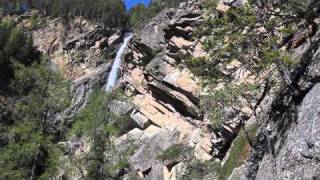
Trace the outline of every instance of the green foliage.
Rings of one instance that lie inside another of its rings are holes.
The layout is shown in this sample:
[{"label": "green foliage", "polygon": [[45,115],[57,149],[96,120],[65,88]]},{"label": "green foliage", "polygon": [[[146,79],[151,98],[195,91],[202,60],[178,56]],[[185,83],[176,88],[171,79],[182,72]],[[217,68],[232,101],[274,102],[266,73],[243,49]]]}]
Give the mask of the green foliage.
[{"label": "green foliage", "polygon": [[77,118],[75,123],[70,133],[70,134],[74,134],[78,136],[83,136],[94,137],[94,130],[100,126],[104,132],[110,135],[118,135],[122,129],[125,124],[126,124],[128,119],[127,115],[120,115],[110,111],[108,104],[115,100],[122,100],[127,101],[127,99],[120,93],[122,92],[115,91],[111,93],[106,93],[96,88],[91,95],[88,103]]},{"label": "green foliage", "polygon": [[282,29],[281,28],[281,33],[286,37],[290,36],[292,34],[298,30],[298,28],[297,24],[293,23],[289,23],[287,26]]},{"label": "green foliage", "polygon": [[52,131],[55,127],[51,126],[49,122],[55,114],[63,110],[68,104],[68,98],[63,95],[68,94],[68,87],[62,77],[50,69],[46,60],[40,60],[40,54],[34,49],[32,37],[27,35],[23,32],[15,27],[14,23],[3,20],[0,24],[0,81],[2,88],[8,85],[12,80],[12,90],[20,97],[16,103],[12,123],[6,129],[9,138],[7,143],[0,151],[0,179],[25,179],[29,177],[39,177],[44,173],[50,174],[57,164],[55,162],[59,160],[55,154],[59,154],[59,150],[54,147],[53,140],[53,135]]},{"label": "green foliage", "polygon": [[57,128],[51,121],[55,116],[55,114],[60,112],[69,105],[69,96],[67,84],[60,75],[49,68],[47,61],[43,59],[40,63],[35,62],[30,66],[26,66],[20,63],[16,63],[14,67],[15,73],[15,77],[13,81],[12,86],[21,97],[16,104],[15,111],[16,113],[14,122],[9,128],[8,132],[11,138],[6,146],[0,150],[0,179],[21,179],[47,177],[51,177],[56,171],[59,164],[60,150],[54,143],[54,139]]},{"label": "green foliage", "polygon": [[33,12],[33,13],[29,19],[29,26],[26,28],[32,29],[36,29],[40,27],[45,24],[46,20],[45,18],[39,16],[38,12]]},{"label": "green foliage", "polygon": [[206,0],[204,3],[206,9],[210,11],[210,12],[215,11],[216,8],[218,4],[219,0]]},{"label": "green foliage", "polygon": [[[34,8],[40,10],[44,14],[48,16],[57,17],[69,17],[82,16],[88,19],[93,20],[104,23],[105,27],[124,27],[126,24],[127,18],[125,6],[123,0],[73,0],[29,0],[28,4],[28,8]],[[13,13],[19,13],[23,12],[20,7],[22,7],[26,0],[17,0],[14,2],[4,2],[0,1],[0,6],[4,8],[6,13],[12,14]]]},{"label": "green foliage", "polygon": [[130,22],[135,29],[140,28],[148,21],[149,21],[151,15],[147,15],[147,11],[148,11],[144,4],[139,4],[132,8],[131,8],[129,12],[130,16]]},{"label": "green foliage", "polygon": [[24,96],[24,101],[18,102],[16,106],[19,111],[19,115],[27,119],[34,120],[38,123],[39,131],[46,133],[51,132],[57,128],[50,124],[49,120],[55,117],[56,113],[58,113],[62,111],[69,106],[71,100],[69,92],[69,82],[65,80],[61,74],[50,69],[50,66],[47,60],[43,59],[40,63],[35,63],[28,67],[25,66],[19,63],[15,63],[15,78],[11,85],[13,89],[20,94]]},{"label": "green foliage", "polygon": [[[210,61],[227,63],[231,60],[236,59],[240,59],[240,54],[246,53],[250,54],[251,48],[256,47],[257,43],[256,34],[250,31],[249,30],[253,29],[257,21],[253,8],[248,4],[240,8],[232,8],[225,13],[222,17],[216,16],[208,19],[207,24],[208,28],[204,30],[203,34],[209,34],[209,39],[208,37],[204,43],[205,49],[213,55],[212,60]],[[247,34],[240,32],[244,30],[244,28],[248,30]]]},{"label": "green foliage", "polygon": [[199,179],[205,179],[210,178],[215,179],[216,174],[220,171],[220,164],[212,161],[207,161],[203,162],[198,160],[192,160],[189,165],[187,171],[187,173],[181,178],[182,180]]},{"label": "green foliage", "polygon": [[[214,83],[221,77],[217,66],[222,66],[229,64],[232,60],[237,60],[246,65],[247,70],[258,73],[275,63],[282,61],[286,68],[293,68],[295,60],[284,51],[281,51],[280,48],[282,41],[298,29],[298,21],[293,18],[298,16],[292,11],[286,10],[290,5],[286,3],[280,2],[276,4],[271,4],[266,3],[264,7],[273,13],[272,17],[268,13],[262,14],[257,18],[260,12],[256,12],[256,1],[250,1],[240,7],[232,7],[224,13],[216,11],[218,0],[207,0],[205,6],[208,14],[206,22],[195,35],[201,37],[205,35],[207,37],[203,44],[206,51],[211,55],[206,59],[187,60],[187,64],[195,74],[203,79],[208,80]],[[280,13],[271,10],[279,8],[282,15],[277,15]]]},{"label": "green foliage", "polygon": [[[100,179],[111,178],[115,176],[114,173],[117,170],[129,167],[126,158],[129,154],[124,153],[121,155],[117,154],[116,148],[114,146],[112,140],[111,141],[112,136],[116,136],[122,131],[124,127],[127,123],[128,119],[127,115],[116,114],[110,110],[109,105],[112,101],[117,100],[127,100],[119,92],[115,92],[107,93],[96,88],[92,93],[90,97],[89,102],[76,119],[76,123],[74,124],[70,134],[79,137],[86,137],[91,145],[90,152],[86,155],[86,159],[88,166],[88,171],[87,178],[92,179]],[[132,151],[129,147],[127,153],[132,153]],[[113,158],[117,158],[116,162]]]},{"label": "green foliage", "polygon": [[16,28],[13,22],[2,21],[4,22],[0,22],[0,83],[8,83],[14,77],[13,66],[14,63],[20,63],[24,65],[30,65],[34,61],[39,60],[40,54],[36,50],[33,45],[33,41],[31,36],[25,34],[20,30]]},{"label": "green foliage", "polygon": [[180,158],[184,152],[186,148],[183,144],[175,144],[165,150],[159,155],[158,154],[157,158],[163,161],[172,161],[176,160]]},{"label": "green foliage", "polygon": [[213,62],[208,59],[203,57],[204,58],[188,58],[185,62],[186,66],[190,69],[193,74],[197,76],[202,78],[203,80],[207,80],[210,82],[216,82],[219,78],[223,77],[223,75],[219,69],[218,65],[214,62]]},{"label": "green foliage", "polygon": [[242,85],[227,85],[223,88],[218,90],[213,91],[213,92],[206,96],[202,97],[200,105],[203,111],[208,112],[209,118],[211,120],[211,124],[215,129],[219,129],[221,126],[224,120],[223,114],[224,112],[224,108],[229,107],[235,107],[239,106],[239,98],[240,96],[244,96],[244,93],[249,92],[251,92],[257,90],[258,86],[252,85],[240,84]]}]

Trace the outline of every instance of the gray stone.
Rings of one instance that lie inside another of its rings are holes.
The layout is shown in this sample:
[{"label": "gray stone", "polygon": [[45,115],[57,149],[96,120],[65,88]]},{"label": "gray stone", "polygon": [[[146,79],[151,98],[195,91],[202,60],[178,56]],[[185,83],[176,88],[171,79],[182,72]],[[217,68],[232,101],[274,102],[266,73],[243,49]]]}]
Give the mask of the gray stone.
[{"label": "gray stone", "polygon": [[150,125],[150,123],[147,117],[146,117],[142,114],[139,112],[133,112],[130,116],[130,118],[136,122],[138,124],[139,128],[144,129]]},{"label": "gray stone", "polygon": [[127,114],[128,114],[132,111],[134,106],[130,103],[123,101],[116,100],[112,101],[109,105],[110,111],[116,114],[122,115]]},{"label": "gray stone", "polygon": [[179,133],[175,132],[177,131],[172,131],[168,132],[167,130],[161,130],[161,131],[153,136],[144,143],[134,155],[129,158],[129,162],[131,166],[134,170],[138,171],[145,172],[149,170],[156,164],[162,163],[158,160],[157,156],[161,153],[161,152],[175,144],[178,143],[179,137]]},{"label": "gray stone", "polygon": [[277,179],[315,179],[320,178],[320,108],[319,104],[320,100],[320,84],[316,84],[308,94],[306,95],[298,112],[298,118],[296,124],[291,127],[288,131],[288,134],[283,145],[275,149],[277,153],[275,157],[272,154],[268,153],[264,156],[257,174],[256,179],[262,180]]},{"label": "gray stone", "polygon": [[151,170],[147,176],[146,179],[149,180],[163,180],[164,178],[164,166],[160,164],[156,164],[152,166]]}]

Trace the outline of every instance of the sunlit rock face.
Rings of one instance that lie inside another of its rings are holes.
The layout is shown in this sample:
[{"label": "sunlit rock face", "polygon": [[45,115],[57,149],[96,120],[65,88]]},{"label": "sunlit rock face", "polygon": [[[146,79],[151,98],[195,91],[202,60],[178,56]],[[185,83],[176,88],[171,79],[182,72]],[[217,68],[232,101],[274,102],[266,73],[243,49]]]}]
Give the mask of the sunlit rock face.
[{"label": "sunlit rock face", "polygon": [[98,67],[107,62],[112,60],[117,46],[122,43],[122,36],[119,30],[107,30],[94,23],[80,17],[72,19],[68,19],[66,20],[61,18],[50,21],[46,26],[33,31],[33,36],[35,44],[41,52],[50,57],[51,61],[60,68],[65,76],[69,79],[73,80],[84,76],[94,72]]},{"label": "sunlit rock face", "polygon": [[[208,160],[212,159],[212,150],[213,146],[211,140],[212,136],[207,126],[202,121],[204,116],[197,110],[201,89],[200,83],[188,68],[181,66],[181,61],[186,58],[195,55],[199,57],[206,55],[199,39],[191,37],[195,30],[200,26],[203,21],[203,7],[201,2],[191,1],[186,3],[182,3],[178,9],[166,9],[158,15],[148,24],[143,29],[136,33],[129,45],[125,58],[124,72],[121,81],[122,86],[125,90],[126,94],[132,97],[132,102],[136,105],[136,110],[132,113],[131,118],[137,124],[136,128],[127,133],[139,137],[143,137],[143,142],[134,155],[129,160],[131,167],[141,175],[149,179],[166,179],[175,178],[177,174],[177,170],[181,165],[178,160],[172,164],[178,164],[173,168],[168,168],[171,163],[168,164],[160,162],[157,157],[161,152],[175,144],[182,144],[195,150],[192,155],[196,157],[200,160]],[[125,135],[118,140],[121,142],[125,141],[127,136]],[[150,137],[150,127],[154,127],[153,132]]]}]

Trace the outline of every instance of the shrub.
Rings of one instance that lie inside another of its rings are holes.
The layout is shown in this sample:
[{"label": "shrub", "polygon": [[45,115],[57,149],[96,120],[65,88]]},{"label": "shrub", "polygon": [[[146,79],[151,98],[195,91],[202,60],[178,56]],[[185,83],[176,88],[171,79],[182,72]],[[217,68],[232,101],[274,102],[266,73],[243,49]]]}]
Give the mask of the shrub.
[{"label": "shrub", "polygon": [[200,58],[193,58],[189,57],[185,62],[186,66],[190,69],[193,74],[197,76],[202,78],[202,79],[210,82],[211,83],[216,83],[219,78],[223,77],[223,75],[219,69],[218,64],[212,62],[208,59],[204,57]]},{"label": "shrub", "polygon": [[209,178],[211,179],[215,179],[217,178],[220,170],[220,163],[215,162],[211,161],[205,161],[205,162],[197,160],[193,160],[188,163],[187,173],[184,175],[183,175],[181,179],[183,180],[198,179],[205,179]]},{"label": "shrub", "polygon": [[222,126],[224,119],[223,115],[224,111],[225,108],[230,107],[237,108],[241,105],[239,99],[240,96],[244,96],[245,91],[246,92],[250,92],[258,90],[258,86],[254,85],[240,84],[242,85],[227,85],[223,88],[219,90],[214,91],[208,95],[202,97],[201,100],[200,106],[203,111],[208,113],[211,124],[213,128],[218,129]]},{"label": "shrub", "polygon": [[172,161],[176,160],[180,158],[184,152],[186,148],[183,144],[175,144],[165,150],[159,155],[156,157],[160,160],[165,161]]}]

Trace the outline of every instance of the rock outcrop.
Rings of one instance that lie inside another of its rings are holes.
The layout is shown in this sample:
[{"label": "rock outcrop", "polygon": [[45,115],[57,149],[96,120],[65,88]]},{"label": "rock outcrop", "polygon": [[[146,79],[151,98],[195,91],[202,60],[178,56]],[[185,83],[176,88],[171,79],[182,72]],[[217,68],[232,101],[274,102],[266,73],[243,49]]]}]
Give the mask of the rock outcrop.
[{"label": "rock outcrop", "polygon": [[300,63],[291,74],[292,81],[291,84],[281,86],[281,91],[266,99],[270,103],[266,103],[258,113],[257,120],[260,126],[257,136],[256,144],[245,164],[235,170],[229,179],[286,179],[318,179],[320,167],[319,154],[319,142],[320,135],[319,128],[319,97],[320,93],[319,76],[319,55],[320,51],[319,46],[319,30],[311,37],[311,41],[305,41],[293,50],[293,54],[298,54]]},{"label": "rock outcrop", "polygon": [[85,105],[93,86],[98,85],[102,86],[106,83],[108,75],[111,69],[112,61],[115,55],[116,51],[123,39],[121,30],[115,29],[107,29],[98,24],[85,19],[81,17],[70,19],[59,18],[49,21],[44,25],[38,28],[31,30],[33,37],[35,46],[46,56],[49,58],[52,63],[52,68],[59,70],[67,79],[71,81],[71,88],[73,99],[70,107],[60,114],[58,114],[53,123],[59,126],[64,126],[59,128],[67,128],[73,121],[74,117]]},{"label": "rock outcrop", "polygon": [[[232,78],[229,84],[239,84],[244,83],[260,86],[256,92],[247,92],[247,97],[239,97],[243,100],[239,108],[225,107],[225,120],[222,129],[216,133],[207,122],[207,115],[198,110],[201,95],[205,94],[206,90],[201,88],[200,82],[182,62],[190,57],[207,57],[201,43],[205,37],[195,39],[192,35],[204,20],[203,5],[201,1],[188,1],[176,9],[168,9],[162,12],[141,30],[135,36],[129,45],[129,49],[125,57],[125,66],[121,84],[127,95],[131,97],[137,108],[131,116],[132,121],[136,121],[137,127],[126,135],[134,133],[142,144],[129,160],[130,165],[141,177],[152,179],[174,179],[179,176],[175,171],[181,167],[181,162],[169,165],[158,160],[157,156],[167,148],[175,144],[182,143],[194,150],[192,156],[203,161],[224,157],[222,165],[230,156],[224,156],[240,129],[244,119],[248,126],[258,126],[257,137],[253,147],[247,147],[245,158],[250,154],[247,161],[243,166],[236,168],[229,179],[317,179],[319,175],[319,127],[318,119],[319,109],[317,105],[319,97],[319,55],[318,45],[319,33],[309,31],[306,36],[313,36],[309,42],[306,37],[300,38],[299,43],[295,43],[294,47],[287,45],[299,64],[291,73],[289,84],[280,83],[281,71],[274,71],[274,65],[257,75],[246,68],[244,64],[236,60],[221,68],[222,72]],[[218,5],[218,11],[223,13],[230,8],[236,8],[241,6],[247,1],[221,1]],[[157,131],[150,136],[145,135],[149,127],[156,127]],[[217,89],[225,86],[226,81],[217,85]],[[255,30],[261,32],[267,31],[261,28]],[[270,81],[276,84],[270,85]],[[163,144],[157,144],[160,140]]]},{"label": "rock outcrop", "polygon": [[74,80],[94,72],[98,67],[106,63],[108,59],[110,60],[113,55],[116,48],[122,41],[122,36],[120,31],[113,29],[106,29],[85,19],[79,17],[74,19],[65,19],[61,18],[50,21],[46,26],[33,30],[32,34],[33,34],[35,44],[39,50],[50,58],[52,62],[60,68],[65,76],[69,79]]},{"label": "rock outcrop", "polygon": [[275,147],[271,146],[270,148],[274,148],[274,153],[270,152],[265,154],[263,158],[255,179],[315,179],[320,176],[320,159],[319,155],[320,149],[320,136],[319,105],[318,103],[320,99],[320,84],[316,84],[304,98],[301,105],[297,111],[297,117],[298,116],[294,125],[288,128],[287,132],[285,134],[285,139],[275,142]]},{"label": "rock outcrop", "polygon": [[[320,175],[320,110],[318,102],[320,101],[320,55],[319,42],[320,32],[313,28],[296,33],[284,48],[289,49],[296,58],[298,65],[290,73],[290,80],[287,84],[279,82],[281,72],[275,71],[274,65],[258,74],[249,70],[244,63],[234,60],[223,66],[219,64],[219,70],[231,79],[218,82],[214,89],[218,90],[229,85],[239,85],[243,83],[258,86],[257,90],[245,92],[245,97],[237,97],[242,101],[234,107],[224,107],[222,127],[218,130],[212,127],[208,113],[200,110],[200,98],[211,91],[202,87],[201,81],[182,63],[191,57],[209,57],[202,44],[206,38],[192,36],[205,21],[203,0],[191,0],[183,3],[177,8],[167,9],[158,14],[152,21],[134,35],[124,56],[124,64],[121,70],[122,77],[118,85],[133,102],[113,101],[108,107],[115,113],[128,115],[130,120],[126,130],[118,137],[113,137],[115,146],[119,152],[125,151],[131,144],[138,148],[128,158],[129,168],[125,170],[124,177],[129,176],[129,171],[147,180],[172,180],[180,178],[186,173],[191,159],[202,162],[217,161],[222,168],[231,156],[230,151],[237,146],[233,143],[242,127],[257,126],[257,136],[252,147],[248,143],[244,154],[246,162],[235,169],[229,179],[317,179]],[[54,124],[61,124],[67,126],[72,123],[73,117],[86,103],[89,93],[95,84],[104,85],[108,76],[115,51],[123,38],[119,30],[105,29],[81,18],[67,21],[63,19],[52,20],[47,25],[32,31],[35,42],[41,52],[47,55],[52,61],[72,83],[73,100],[71,106],[56,118]],[[183,156],[172,160],[162,160],[158,157],[173,146],[181,144],[188,149]],[[242,6],[247,0],[220,0],[217,9],[219,13],[224,13],[230,9]],[[5,118],[7,101],[0,95],[0,125]],[[212,176],[208,173],[205,179],[218,179],[215,171]],[[265,32],[265,28],[257,26],[257,31]],[[79,146],[80,140],[68,144]],[[0,147],[7,142],[1,140],[0,133]],[[82,155],[78,147],[77,152]],[[85,146],[86,152],[90,149]],[[276,84],[270,85],[271,81]]]},{"label": "rock outcrop", "polygon": [[202,122],[203,116],[197,109],[199,104],[199,97],[202,90],[198,81],[186,67],[180,66],[182,60],[195,54],[199,56],[205,55],[200,40],[192,37],[192,35],[201,24],[203,20],[203,7],[202,2],[191,1],[186,3],[182,3],[179,8],[164,10],[140,31],[135,36],[129,45],[129,48],[125,57],[125,64],[124,71],[121,83],[124,88],[127,95],[132,97],[133,101],[137,108],[131,116],[132,121],[136,122],[137,126],[135,131],[141,131],[136,136],[147,133],[150,127],[157,127],[157,132],[150,137],[144,135],[143,145],[139,147],[133,156],[129,158],[130,165],[136,171],[148,179],[175,179],[174,175],[170,178],[168,178],[172,168],[160,162],[156,157],[172,145],[182,143],[194,149],[194,156],[202,160],[208,160],[212,159],[212,136],[209,128]]}]

